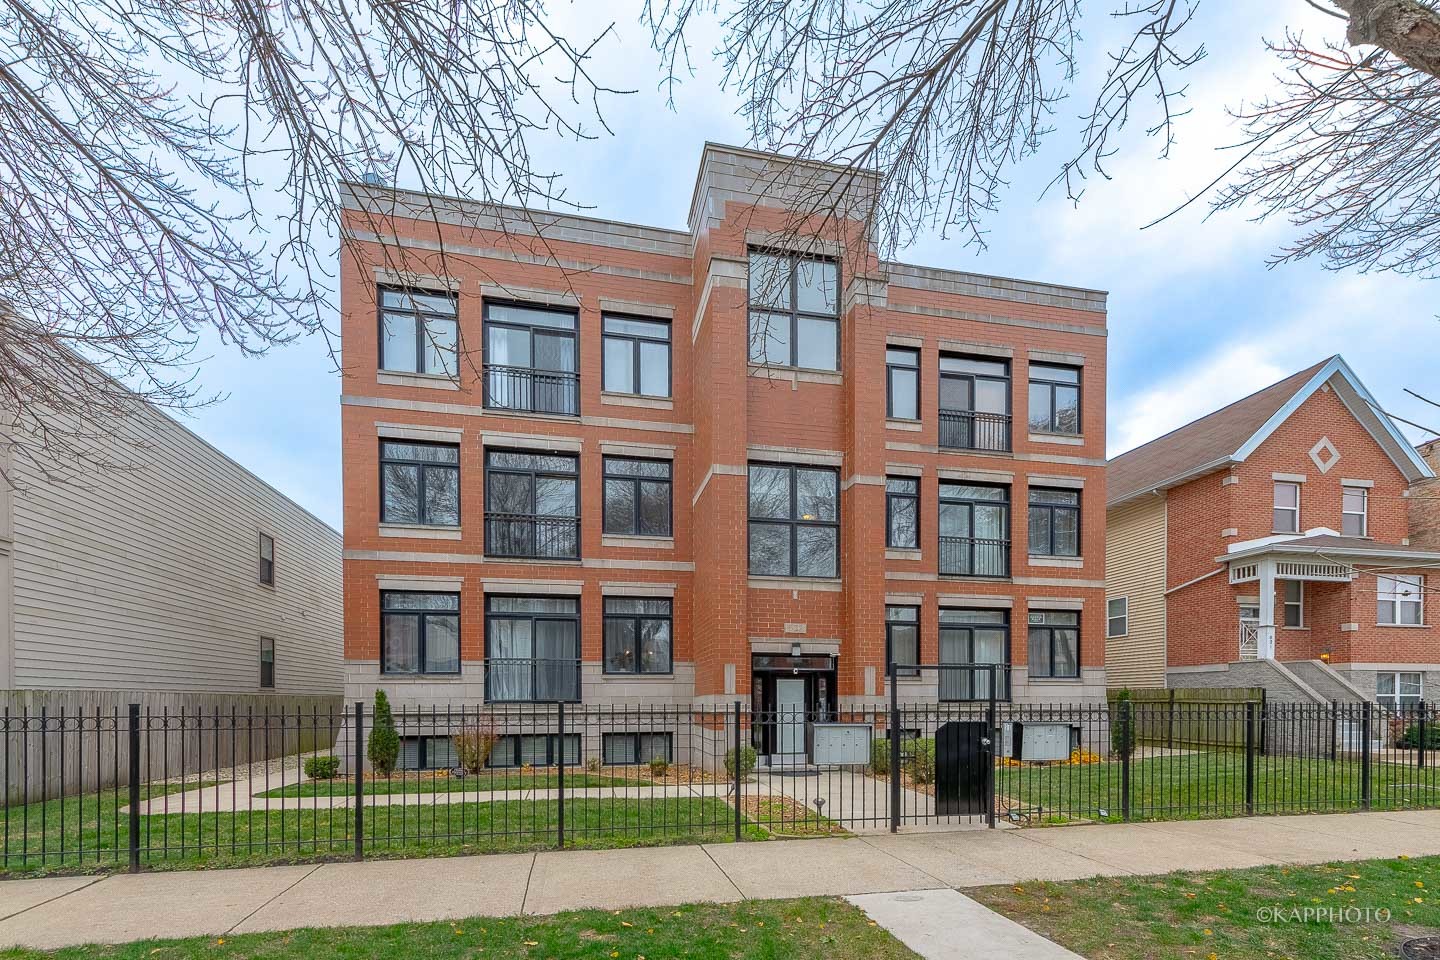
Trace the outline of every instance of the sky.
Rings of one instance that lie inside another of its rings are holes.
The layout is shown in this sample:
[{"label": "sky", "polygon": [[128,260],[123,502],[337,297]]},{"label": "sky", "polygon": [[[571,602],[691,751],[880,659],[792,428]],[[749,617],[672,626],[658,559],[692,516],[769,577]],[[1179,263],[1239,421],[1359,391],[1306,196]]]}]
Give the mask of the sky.
[{"label": "sky", "polygon": [[[1227,111],[1275,90],[1277,62],[1262,43],[1297,27],[1313,40],[1339,37],[1344,24],[1315,12],[1301,0],[1282,0],[1272,4],[1203,5],[1194,36],[1207,40],[1208,57],[1186,73],[1189,114],[1179,122],[1178,143],[1167,158],[1158,157],[1159,143],[1136,134],[1109,166],[1110,180],[1093,179],[1078,205],[1045,187],[1067,155],[1064,131],[1013,173],[999,210],[990,216],[986,248],[968,247],[933,230],[899,253],[899,259],[918,264],[1108,290],[1108,453],[1116,455],[1331,355],[1341,353],[1388,411],[1440,430],[1440,410],[1404,393],[1405,387],[1440,398],[1440,283],[1389,274],[1329,273],[1317,261],[1267,268],[1266,260],[1295,233],[1283,220],[1254,223],[1244,211],[1208,217],[1201,203],[1150,229],[1141,228],[1200,191],[1230,160],[1221,148],[1241,138]],[[583,142],[538,138],[532,143],[539,160],[563,174],[569,195],[603,218],[683,229],[703,142],[746,143],[736,94],[722,89],[718,67],[707,53],[715,33],[698,35],[697,73],[676,90],[674,109],[667,107],[656,59],[628,4],[553,4],[548,7],[564,30],[595,33],[614,17],[616,30],[595,51],[596,66],[612,86],[637,92],[607,101],[604,112],[611,134]],[[216,348],[201,367],[200,382],[226,398],[185,418],[186,425],[337,529],[341,526],[338,378],[323,343],[310,338],[252,359]],[[1092,91],[1104,67],[1104,41],[1115,29],[1103,16],[1088,20],[1078,73],[1079,89]],[[1083,110],[1083,95],[1059,107],[1062,128]],[[1401,425],[1417,441],[1433,435]]]}]

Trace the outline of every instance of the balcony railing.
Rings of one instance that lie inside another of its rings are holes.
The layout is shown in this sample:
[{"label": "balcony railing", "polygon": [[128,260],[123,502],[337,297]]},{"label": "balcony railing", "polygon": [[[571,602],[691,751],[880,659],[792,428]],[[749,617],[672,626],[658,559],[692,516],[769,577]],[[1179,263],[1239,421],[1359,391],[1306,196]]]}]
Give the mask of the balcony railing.
[{"label": "balcony railing", "polygon": [[939,571],[940,575],[987,577],[1008,577],[1010,573],[1010,542],[1006,540],[965,537],[943,537],[939,537]]},{"label": "balcony railing", "polygon": [[579,517],[550,516],[527,514],[487,513],[485,517],[485,553],[490,556],[566,560],[579,558]]},{"label": "balcony railing", "polygon": [[484,368],[484,406],[488,408],[571,416],[579,416],[579,375],[574,372],[494,364],[486,364]]},{"label": "balcony railing", "polygon": [[1009,452],[1011,448],[1011,419],[1010,415],[963,410],[939,409],[939,435],[938,440],[940,448],[1002,452]]},{"label": "balcony railing", "polygon": [[1011,695],[1010,664],[942,664],[938,668],[938,699],[942,702],[989,701],[992,678],[996,688],[995,699],[999,701],[1009,701]]},{"label": "balcony railing", "polygon": [[509,658],[490,657],[486,661],[485,685],[487,702],[580,702],[581,659]]}]

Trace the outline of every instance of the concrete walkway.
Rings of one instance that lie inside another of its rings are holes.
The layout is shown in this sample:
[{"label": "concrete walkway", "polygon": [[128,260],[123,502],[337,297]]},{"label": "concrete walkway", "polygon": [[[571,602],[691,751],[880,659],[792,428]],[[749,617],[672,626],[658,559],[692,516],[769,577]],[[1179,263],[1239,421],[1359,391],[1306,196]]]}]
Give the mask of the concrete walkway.
[{"label": "concrete walkway", "polygon": [[[603,909],[806,896],[845,896],[949,889],[1034,880],[1064,880],[1088,877],[1440,854],[1440,811],[1423,811],[984,831],[872,834],[847,838],[389,861],[0,882],[0,947],[24,945],[38,948],[324,926],[370,925],[597,908]],[[950,952],[921,954],[954,958],[1029,957],[1061,960],[1067,953],[1020,953],[1021,946],[1045,951],[1002,923],[967,923],[965,938],[950,941]],[[923,942],[923,931],[895,928],[895,935]]]}]

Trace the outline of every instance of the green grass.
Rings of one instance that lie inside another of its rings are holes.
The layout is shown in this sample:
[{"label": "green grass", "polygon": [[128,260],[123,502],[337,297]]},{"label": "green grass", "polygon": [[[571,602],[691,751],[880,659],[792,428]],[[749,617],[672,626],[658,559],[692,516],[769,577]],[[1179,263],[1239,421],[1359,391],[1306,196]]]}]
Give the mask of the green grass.
[{"label": "green grass", "polygon": [[[1352,862],[1311,867],[1267,867],[1243,870],[1172,874],[1161,877],[1117,877],[1058,883],[1039,882],[964,891],[970,896],[1091,960],[1185,960],[1269,958],[1276,960],[1395,960],[1395,948],[1402,939],[1440,932],[1440,857]],[[1332,922],[1328,919],[1299,920],[1288,911],[1332,907],[1391,911],[1388,923],[1372,914],[1370,921]],[[1286,922],[1270,922],[1260,910],[1279,911]]]},{"label": "green grass", "polygon": [[[365,781],[364,790],[365,795],[425,794],[437,793],[545,789],[554,789],[560,784],[554,774],[523,775],[518,773],[469,777],[451,777],[397,778]],[[337,778],[330,781],[306,781],[273,789],[256,795],[262,797],[340,797],[353,795],[354,784],[349,778]],[[566,789],[578,789],[591,787],[652,786],[651,780],[577,773],[565,775]]]},{"label": "green grass", "polygon": [[2,960],[81,960],[186,960],[190,958],[237,960],[300,960],[311,957],[342,957],[352,960],[391,960],[402,957],[424,957],[428,960],[519,960],[599,958],[662,960],[730,960],[743,957],[765,960],[833,960],[840,957],[873,960],[913,960],[917,956],[854,907],[838,899],[811,899],[696,905],[674,908],[571,912],[548,917],[494,918],[370,928],[315,929],[261,934],[72,948],[49,953],[26,950],[0,951]]},{"label": "green grass", "polygon": [[[1217,751],[1133,760],[1130,781],[1132,819],[1190,819],[1245,815],[1245,759],[1242,751]],[[1122,820],[1122,765],[1116,761],[1085,765],[996,767],[997,794],[1026,806],[1043,808],[1045,816],[1059,814],[1069,818],[1112,822]],[[1342,812],[1361,809],[1361,762],[1357,759],[1327,760],[1256,756],[1254,800],[1256,813]],[[1440,773],[1434,769],[1378,762],[1372,764],[1372,810],[1440,807]]]}]

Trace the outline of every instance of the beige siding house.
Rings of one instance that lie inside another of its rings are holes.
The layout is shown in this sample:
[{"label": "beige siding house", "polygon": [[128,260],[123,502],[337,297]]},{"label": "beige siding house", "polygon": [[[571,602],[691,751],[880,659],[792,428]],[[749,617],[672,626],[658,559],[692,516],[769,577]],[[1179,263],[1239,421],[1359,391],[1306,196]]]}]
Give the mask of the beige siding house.
[{"label": "beige siding house", "polygon": [[[0,493],[0,687],[10,692],[8,704],[34,708],[52,691],[56,702],[85,705],[133,699],[200,706],[273,701],[274,696],[337,697],[342,691],[341,536],[334,530],[165,414],[139,404],[101,443],[105,457],[125,464],[121,469],[89,469],[60,483],[49,481],[23,457],[11,456],[7,471],[15,486]],[[96,691],[90,701],[60,692]]]},{"label": "beige siding house", "polygon": [[1165,678],[1166,502],[1159,496],[1133,501],[1106,512],[1106,582],[1107,616],[1106,676],[1108,685],[1115,688],[1165,687]]}]

